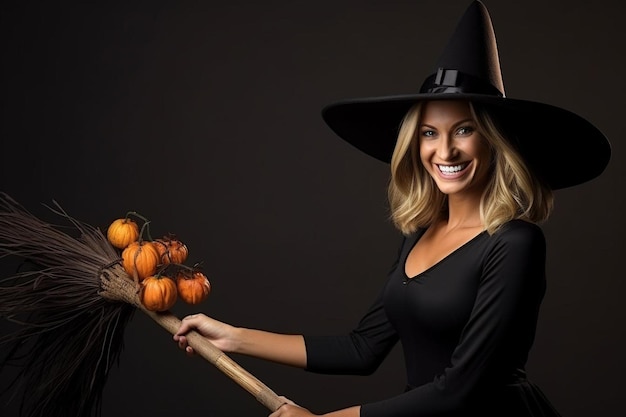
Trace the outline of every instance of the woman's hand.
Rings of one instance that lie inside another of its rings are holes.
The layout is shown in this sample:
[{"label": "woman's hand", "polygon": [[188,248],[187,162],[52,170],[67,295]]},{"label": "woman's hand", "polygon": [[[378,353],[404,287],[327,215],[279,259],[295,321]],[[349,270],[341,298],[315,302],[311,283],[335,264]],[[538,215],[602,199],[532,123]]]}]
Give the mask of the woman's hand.
[{"label": "woman's hand", "polygon": [[237,342],[236,336],[237,330],[235,327],[211,318],[203,314],[193,314],[183,318],[181,325],[177,331],[173,336],[173,339],[178,342],[179,347],[184,350],[190,355],[194,354],[193,349],[189,346],[185,335],[190,331],[194,330],[203,336],[219,349],[224,352],[232,352],[236,348]]},{"label": "woman's hand", "polygon": [[268,417],[310,417],[316,416],[304,408],[297,405],[292,401],[285,397],[281,396],[279,398],[286,402]]}]

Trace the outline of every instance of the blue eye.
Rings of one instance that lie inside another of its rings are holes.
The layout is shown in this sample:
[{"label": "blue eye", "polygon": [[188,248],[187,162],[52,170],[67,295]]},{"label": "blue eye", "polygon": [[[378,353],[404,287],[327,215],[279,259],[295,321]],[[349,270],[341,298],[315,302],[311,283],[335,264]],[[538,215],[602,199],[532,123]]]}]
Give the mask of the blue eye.
[{"label": "blue eye", "polygon": [[427,137],[431,137],[435,136],[435,132],[432,130],[423,130],[421,133],[422,136]]},{"label": "blue eye", "polygon": [[474,127],[464,126],[457,129],[457,134],[462,135],[469,135],[474,132]]}]

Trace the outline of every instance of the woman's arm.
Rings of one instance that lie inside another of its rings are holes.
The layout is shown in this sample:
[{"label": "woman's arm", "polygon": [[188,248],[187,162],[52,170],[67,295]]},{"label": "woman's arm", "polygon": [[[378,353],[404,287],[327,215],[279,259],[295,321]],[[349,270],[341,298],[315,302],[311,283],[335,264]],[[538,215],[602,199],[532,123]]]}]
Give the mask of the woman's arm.
[{"label": "woman's arm", "polygon": [[193,355],[193,350],[187,343],[185,334],[191,330],[195,330],[206,338],[222,351],[230,353],[238,353],[301,368],[306,368],[306,350],[302,335],[290,335],[232,326],[201,314],[195,314],[183,318],[181,326],[173,337],[180,347],[188,353]]},{"label": "woman's arm", "polygon": [[302,368],[306,368],[306,351],[303,336],[299,335],[291,335],[274,333],[260,330],[244,328],[237,328],[235,333],[239,335],[235,338],[239,341],[234,352],[296,367]]}]

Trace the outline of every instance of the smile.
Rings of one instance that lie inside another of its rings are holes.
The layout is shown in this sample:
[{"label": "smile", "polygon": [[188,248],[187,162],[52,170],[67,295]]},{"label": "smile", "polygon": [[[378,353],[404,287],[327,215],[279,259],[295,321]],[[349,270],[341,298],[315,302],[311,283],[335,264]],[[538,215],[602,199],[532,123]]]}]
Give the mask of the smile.
[{"label": "smile", "polygon": [[446,177],[454,177],[458,176],[469,166],[470,162],[464,162],[459,164],[453,165],[444,165],[436,164],[441,174]]}]

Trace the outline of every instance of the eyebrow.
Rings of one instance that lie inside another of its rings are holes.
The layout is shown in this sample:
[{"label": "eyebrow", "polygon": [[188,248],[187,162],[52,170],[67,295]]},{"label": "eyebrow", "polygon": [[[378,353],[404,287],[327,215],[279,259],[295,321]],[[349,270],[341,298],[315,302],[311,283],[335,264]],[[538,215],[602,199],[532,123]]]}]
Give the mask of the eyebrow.
[{"label": "eyebrow", "polygon": [[[460,125],[468,122],[475,123],[473,119],[471,118],[467,118],[454,123],[452,127],[456,127]],[[436,127],[428,124],[422,123],[420,123],[419,127],[422,128],[422,127],[426,127],[434,129],[436,129]]]}]

